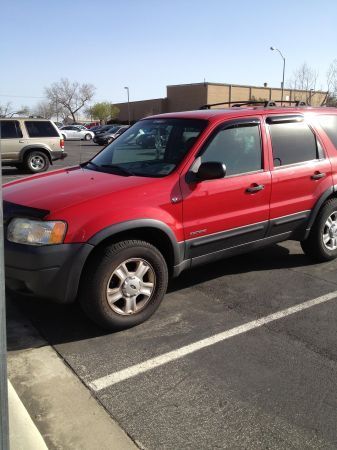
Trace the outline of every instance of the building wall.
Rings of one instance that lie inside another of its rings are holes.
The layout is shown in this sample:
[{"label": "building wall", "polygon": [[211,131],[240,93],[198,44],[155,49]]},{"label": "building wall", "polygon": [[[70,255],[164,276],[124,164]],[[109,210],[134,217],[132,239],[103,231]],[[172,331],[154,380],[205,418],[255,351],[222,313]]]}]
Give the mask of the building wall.
[{"label": "building wall", "polygon": [[[212,83],[197,83],[195,84],[179,85],[167,86],[167,98],[130,102],[130,109],[131,123],[146,116],[168,112],[174,112],[199,109],[202,105],[216,103],[233,101],[266,100],[281,100],[281,88],[233,85]],[[325,96],[325,92],[319,91],[313,92],[284,89],[283,100],[301,100],[306,101],[311,99],[312,106],[320,106],[324,100]],[[124,122],[128,121],[128,103],[120,103],[115,105],[120,109],[119,120]],[[223,108],[227,105],[220,105],[216,108]]]},{"label": "building wall", "polygon": [[[142,101],[130,102],[130,121],[133,122],[147,116],[164,113],[167,112],[167,99],[165,98],[163,99],[156,99],[146,100]],[[118,116],[118,120],[122,122],[128,122],[128,103],[127,102],[123,103],[119,103],[114,105],[119,108],[120,111]]]},{"label": "building wall", "polygon": [[190,110],[199,109],[203,105],[207,103],[207,84],[201,83],[202,84],[181,85],[171,86],[167,86],[167,100],[168,112],[173,112]]}]

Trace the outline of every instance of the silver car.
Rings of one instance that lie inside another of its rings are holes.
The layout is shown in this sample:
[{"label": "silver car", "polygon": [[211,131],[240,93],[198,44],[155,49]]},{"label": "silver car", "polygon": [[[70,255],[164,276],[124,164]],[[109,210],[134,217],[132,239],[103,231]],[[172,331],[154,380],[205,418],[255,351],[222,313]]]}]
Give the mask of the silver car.
[{"label": "silver car", "polygon": [[81,126],[71,125],[67,126],[65,126],[60,129],[60,131],[65,141],[66,140],[84,140],[89,141],[94,138],[94,133],[87,129]]}]

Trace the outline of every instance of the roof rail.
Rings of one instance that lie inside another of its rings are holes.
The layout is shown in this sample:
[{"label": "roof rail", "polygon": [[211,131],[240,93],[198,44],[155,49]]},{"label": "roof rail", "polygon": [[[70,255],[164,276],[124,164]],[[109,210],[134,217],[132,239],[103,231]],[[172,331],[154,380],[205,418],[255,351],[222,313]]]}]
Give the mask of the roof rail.
[{"label": "roof rail", "polygon": [[296,108],[297,107],[310,106],[304,101],[297,100],[291,101],[271,100],[269,101],[265,100],[257,101],[254,100],[250,101],[237,101],[223,102],[203,105],[198,109],[211,109],[212,106],[228,105],[231,107],[236,107],[249,106],[253,105],[257,106],[259,105],[266,108],[275,107],[277,106],[277,103],[281,103],[281,107],[284,104],[294,104]]}]

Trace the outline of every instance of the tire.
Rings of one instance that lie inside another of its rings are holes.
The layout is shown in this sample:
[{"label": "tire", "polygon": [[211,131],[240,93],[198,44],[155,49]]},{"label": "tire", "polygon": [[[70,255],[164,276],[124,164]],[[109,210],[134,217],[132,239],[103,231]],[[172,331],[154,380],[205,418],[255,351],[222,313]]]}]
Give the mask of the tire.
[{"label": "tire", "polygon": [[31,173],[38,173],[46,171],[49,167],[50,163],[48,156],[44,153],[40,151],[34,150],[36,151],[32,151],[25,155],[24,160],[24,165],[27,170]]},{"label": "tire", "polygon": [[90,141],[92,138],[91,134],[87,133],[84,137],[85,142],[86,141]]},{"label": "tire", "polygon": [[305,254],[317,262],[323,262],[332,260],[337,257],[337,198],[333,198],[326,201],[323,205],[317,216],[309,235],[307,239],[301,242],[301,246]]},{"label": "tire", "polygon": [[[168,280],[168,271],[166,262],[162,254],[153,246],[145,241],[133,240],[125,240],[106,247],[92,258],[82,274],[79,293],[79,301],[87,316],[100,326],[111,331],[121,330],[135,326],[145,321],[156,311],[166,292]],[[110,297],[110,304],[107,298]],[[139,291],[143,290],[144,294]]]}]

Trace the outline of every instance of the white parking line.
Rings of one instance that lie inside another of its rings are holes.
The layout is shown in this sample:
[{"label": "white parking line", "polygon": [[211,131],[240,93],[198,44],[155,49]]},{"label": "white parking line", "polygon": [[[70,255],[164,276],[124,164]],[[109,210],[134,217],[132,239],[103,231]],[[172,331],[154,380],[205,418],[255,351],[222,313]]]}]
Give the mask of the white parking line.
[{"label": "white parking line", "polygon": [[181,358],[204,348],[238,335],[245,333],[249,331],[263,326],[271,322],[278,320],[296,313],[337,298],[337,291],[319,297],[288,308],[236,327],[177,349],[119,371],[97,379],[89,383],[89,387],[95,391],[99,391],[103,389],[158,367]]}]

